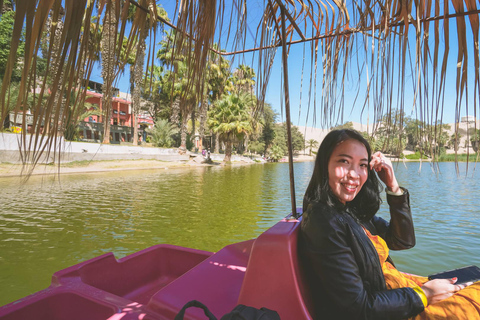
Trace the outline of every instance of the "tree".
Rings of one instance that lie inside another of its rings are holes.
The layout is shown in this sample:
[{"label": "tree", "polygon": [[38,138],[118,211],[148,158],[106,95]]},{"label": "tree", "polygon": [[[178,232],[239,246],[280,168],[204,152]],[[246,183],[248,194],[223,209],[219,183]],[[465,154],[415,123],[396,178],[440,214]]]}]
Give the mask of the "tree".
[{"label": "tree", "polygon": [[[159,15],[165,19],[168,19],[166,11],[161,6],[153,7],[154,10],[148,13],[135,7],[134,12],[130,16],[132,21],[135,19],[145,22],[139,25],[140,26],[138,43],[136,47],[136,54],[130,76],[133,85],[132,96],[133,130],[133,145],[138,145],[138,126],[137,121],[139,112],[141,108],[141,89],[144,78],[143,80],[146,45],[146,39],[150,30],[154,29],[160,26],[163,28],[163,24],[158,20],[157,15]],[[145,5],[145,2],[141,4]]]},{"label": "tree", "polygon": [[263,124],[262,133],[260,136],[260,141],[263,142],[264,147],[263,154],[267,154],[267,149],[271,147],[275,138],[275,123],[277,118],[277,114],[273,110],[270,104],[265,103],[263,109]]},{"label": "tree", "polygon": [[[207,120],[207,116],[210,106],[208,103],[213,104],[222,97],[224,93],[233,92],[234,88],[230,68],[230,62],[222,56],[216,53],[211,52],[210,57],[207,75],[208,90],[208,102],[205,98],[201,103],[200,117],[199,134],[201,139],[203,139],[204,135],[205,124]],[[219,140],[218,135],[215,135],[215,142],[214,151],[219,152]],[[215,49],[219,50],[218,44],[214,44]]]},{"label": "tree", "polygon": [[471,145],[475,152],[478,152],[480,143],[480,129],[476,129],[474,133],[472,135],[470,139]]},{"label": "tree", "polygon": [[390,112],[383,116],[380,122],[380,126],[374,134],[375,140],[375,144],[373,149],[380,151],[384,153],[391,154],[398,156],[403,152],[407,143],[407,136],[405,132],[404,122],[405,116],[403,112]]},{"label": "tree", "polygon": [[207,123],[214,133],[218,134],[220,139],[225,142],[225,155],[224,162],[227,163],[231,161],[232,149],[233,142],[241,140],[247,135],[253,133],[252,119],[250,111],[254,103],[250,94],[234,94],[236,93],[226,95],[215,103],[214,107],[208,112],[208,118]]},{"label": "tree", "polygon": [[286,134],[284,126],[280,124],[276,124],[274,127],[274,138],[272,142],[272,145],[270,149],[270,157],[272,157],[272,153],[275,152],[278,156],[279,152],[283,156],[288,154],[288,151],[286,139]]},{"label": "tree", "polygon": [[[3,5],[2,11],[3,13],[0,17],[0,79],[3,79],[8,60],[10,53],[11,44],[11,40],[13,32],[13,28],[15,19],[15,11],[13,10],[13,6],[12,1],[6,0]],[[18,67],[18,57],[23,56],[25,46],[24,39],[22,39],[17,50],[17,60],[16,58],[13,66],[12,81],[16,82],[20,81],[21,71]]]},{"label": "tree", "polygon": [[[305,149],[305,144],[303,135],[296,126],[292,126],[291,129],[292,146],[293,152],[294,154],[299,152],[300,151]],[[285,142],[285,146],[287,146],[287,132],[286,123],[281,123],[283,124],[276,125],[281,127],[281,135],[283,138]],[[286,151],[285,155],[289,154],[288,153],[288,147]],[[278,131],[275,133],[277,134],[280,132]]]},{"label": "tree", "polygon": [[354,129],[353,124],[354,123],[350,121],[348,122],[343,123],[345,124],[338,125],[330,129],[333,131],[333,130],[344,129]]},{"label": "tree", "polygon": [[285,153],[285,152],[281,147],[277,145],[273,145],[270,151],[270,155],[269,156],[274,162],[278,162],[278,160],[282,159]]},{"label": "tree", "polygon": [[147,132],[151,134],[154,145],[158,147],[164,147],[168,148],[173,146],[174,141],[173,136],[179,132],[178,127],[177,127],[165,119],[158,119],[152,129],[147,129]]},{"label": "tree", "polygon": [[252,140],[248,145],[248,150],[256,154],[261,154],[264,152],[265,148],[265,147],[264,143],[257,140]]},{"label": "tree", "polygon": [[455,133],[450,136],[450,140],[448,142],[448,146],[452,148],[456,151],[458,151],[460,144],[461,138],[464,136],[459,133],[455,134]]},{"label": "tree", "polygon": [[240,64],[233,74],[233,83],[235,87],[235,92],[244,92],[249,93],[253,95],[253,90],[255,83],[254,79],[256,76],[254,69],[244,64]]},{"label": "tree", "polygon": [[117,61],[116,52],[116,43],[117,23],[115,10],[115,6],[119,4],[117,1],[111,0],[107,0],[105,6],[106,9],[103,22],[103,29],[101,43],[101,63],[102,69],[101,74],[103,79],[102,94],[102,107],[105,111],[103,143],[110,143],[110,125],[112,114],[112,94],[113,82],[115,77]]},{"label": "tree", "polygon": [[314,139],[310,139],[306,142],[306,146],[309,150],[309,156],[313,155],[312,154],[312,149],[316,149],[314,148],[318,147],[318,141],[317,141]]},{"label": "tree", "polygon": [[[80,121],[91,116],[98,116],[102,115],[102,111],[100,110],[98,105],[90,103],[84,103],[83,108],[74,108],[73,102],[69,106],[66,107],[67,117],[67,125],[65,129],[64,136],[65,140],[73,141],[78,139],[78,125]],[[75,93],[70,93],[73,97],[68,101],[75,102]]]},{"label": "tree", "polygon": [[161,61],[163,65],[172,69],[164,71],[163,79],[165,83],[171,82],[161,89],[165,91],[165,95],[171,102],[171,114],[170,118],[171,122],[180,124],[181,144],[180,142],[179,153],[186,153],[187,124],[192,112],[197,104],[196,97],[196,91],[189,89],[189,82],[188,78],[191,73],[188,66],[186,58],[177,52],[173,46],[175,41],[175,33],[171,30],[161,42],[161,47],[157,53],[157,58]]}]

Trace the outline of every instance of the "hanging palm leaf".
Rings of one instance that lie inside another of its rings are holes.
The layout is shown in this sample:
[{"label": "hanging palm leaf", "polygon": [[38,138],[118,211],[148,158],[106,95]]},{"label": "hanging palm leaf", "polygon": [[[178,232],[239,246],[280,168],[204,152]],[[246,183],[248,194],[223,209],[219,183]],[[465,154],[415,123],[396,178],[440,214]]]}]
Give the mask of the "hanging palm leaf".
[{"label": "hanging palm leaf", "polygon": [[[82,91],[80,77],[88,78],[92,65],[90,30],[94,13],[103,18],[104,36],[110,34],[104,45],[108,47],[104,76],[105,95],[108,95],[123,63],[120,53],[127,25],[129,6],[138,7],[138,13],[131,23],[127,48],[132,48],[138,36],[153,28],[155,17],[176,29],[172,59],[181,54],[188,67],[188,81],[182,95],[194,93],[197,97],[194,106],[203,101],[206,67],[213,51],[222,56],[229,56],[255,52],[257,61],[257,98],[264,100],[273,61],[277,49],[284,40],[288,54],[292,46],[303,42],[309,50],[304,50],[305,58],[311,64],[304,74],[309,74],[309,101],[307,110],[316,120],[325,125],[343,122],[343,113],[353,107],[345,104],[345,97],[351,95],[359,108],[379,119],[385,114],[406,113],[434,126],[442,122],[444,109],[455,110],[457,123],[461,114],[477,115],[480,92],[479,57],[479,14],[478,3],[474,1],[449,0],[443,3],[427,1],[372,1],[310,0],[268,1],[246,0],[188,0],[178,1],[171,23],[158,16],[156,2],[152,0],[135,1],[131,0],[37,0],[33,1],[16,1],[11,46],[0,93],[0,117],[3,123],[9,113],[8,92],[14,69],[17,64],[17,51],[24,33],[26,41],[22,59],[22,71],[18,97],[14,110],[17,114],[33,114],[33,122],[19,140],[23,163],[38,163],[43,152],[58,152],[61,144],[56,138],[68,124],[63,106],[72,104],[69,100],[71,91]],[[444,104],[449,76],[448,59],[454,45],[457,52],[455,82],[455,104]],[[45,77],[35,73],[41,57],[47,59]],[[50,37],[48,49],[43,55],[39,53],[45,31]],[[154,57],[151,50],[147,55],[147,70]],[[36,97],[33,107],[26,103],[30,96]],[[81,104],[82,95],[72,95],[77,97],[74,105]],[[214,48],[214,43],[228,51],[221,52]],[[282,37],[282,21],[285,21],[285,33]],[[47,103],[42,101],[48,91]],[[142,17],[151,20],[148,25]],[[155,38],[155,31],[150,35]]]}]

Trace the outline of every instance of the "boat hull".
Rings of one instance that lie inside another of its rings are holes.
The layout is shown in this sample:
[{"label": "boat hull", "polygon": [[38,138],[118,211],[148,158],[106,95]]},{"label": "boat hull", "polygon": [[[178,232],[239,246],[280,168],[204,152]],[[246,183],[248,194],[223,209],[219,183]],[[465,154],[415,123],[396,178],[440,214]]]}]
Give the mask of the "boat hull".
[{"label": "boat hull", "polygon": [[[264,307],[277,311],[282,319],[311,319],[311,310],[305,283],[298,265],[297,252],[297,236],[300,220],[284,219],[262,234],[256,239],[232,244],[215,253],[169,245],[157,245],[117,260],[111,252],[57,272],[53,275],[51,284],[48,288],[0,308],[0,320],[33,319],[38,320],[89,319],[94,320],[147,319],[154,320],[173,319],[185,303],[191,300],[197,300],[208,306],[212,313],[219,318],[230,311],[239,303],[259,308]],[[185,319],[204,319],[203,310],[191,308],[186,311]]]}]

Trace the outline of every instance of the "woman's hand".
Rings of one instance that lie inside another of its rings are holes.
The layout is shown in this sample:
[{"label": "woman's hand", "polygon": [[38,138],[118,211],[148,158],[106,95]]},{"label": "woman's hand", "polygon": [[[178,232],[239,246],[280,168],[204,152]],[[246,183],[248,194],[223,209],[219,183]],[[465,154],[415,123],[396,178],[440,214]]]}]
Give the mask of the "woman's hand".
[{"label": "woman's hand", "polygon": [[376,171],[381,181],[387,186],[388,190],[394,193],[399,193],[400,188],[396,179],[391,161],[387,158],[380,152],[377,152],[372,155],[370,164],[370,168]]},{"label": "woman's hand", "polygon": [[472,284],[472,282],[461,284],[456,285],[457,278],[450,279],[435,279],[427,282],[421,287],[425,294],[427,298],[428,304],[434,304],[453,295],[455,293],[468,286]]}]

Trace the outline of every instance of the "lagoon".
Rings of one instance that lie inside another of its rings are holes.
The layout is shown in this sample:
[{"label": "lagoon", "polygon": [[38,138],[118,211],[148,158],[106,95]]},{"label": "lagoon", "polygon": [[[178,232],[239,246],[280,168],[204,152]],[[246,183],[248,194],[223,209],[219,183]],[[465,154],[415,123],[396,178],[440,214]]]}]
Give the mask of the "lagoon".
[{"label": "lagoon", "polygon": [[[111,251],[119,258],[159,243],[167,243],[215,252],[227,244],[254,238],[288,214],[290,206],[288,163],[271,163],[245,166],[219,167],[201,167],[63,175],[57,182],[46,176],[32,176],[26,185],[20,186],[16,178],[0,178],[0,291],[0,306],[47,287],[54,272],[80,262]],[[417,247],[403,252],[390,252],[399,270],[423,275],[471,264],[480,265],[480,186],[473,166],[470,162],[468,172],[465,163],[459,163],[459,174],[455,173],[455,163],[440,163],[438,172],[433,171],[429,163],[395,163],[398,182],[409,189],[417,237]],[[297,206],[301,206],[301,201],[313,168],[313,162],[294,163],[295,170]],[[388,209],[385,202],[378,214],[388,218]]]}]

